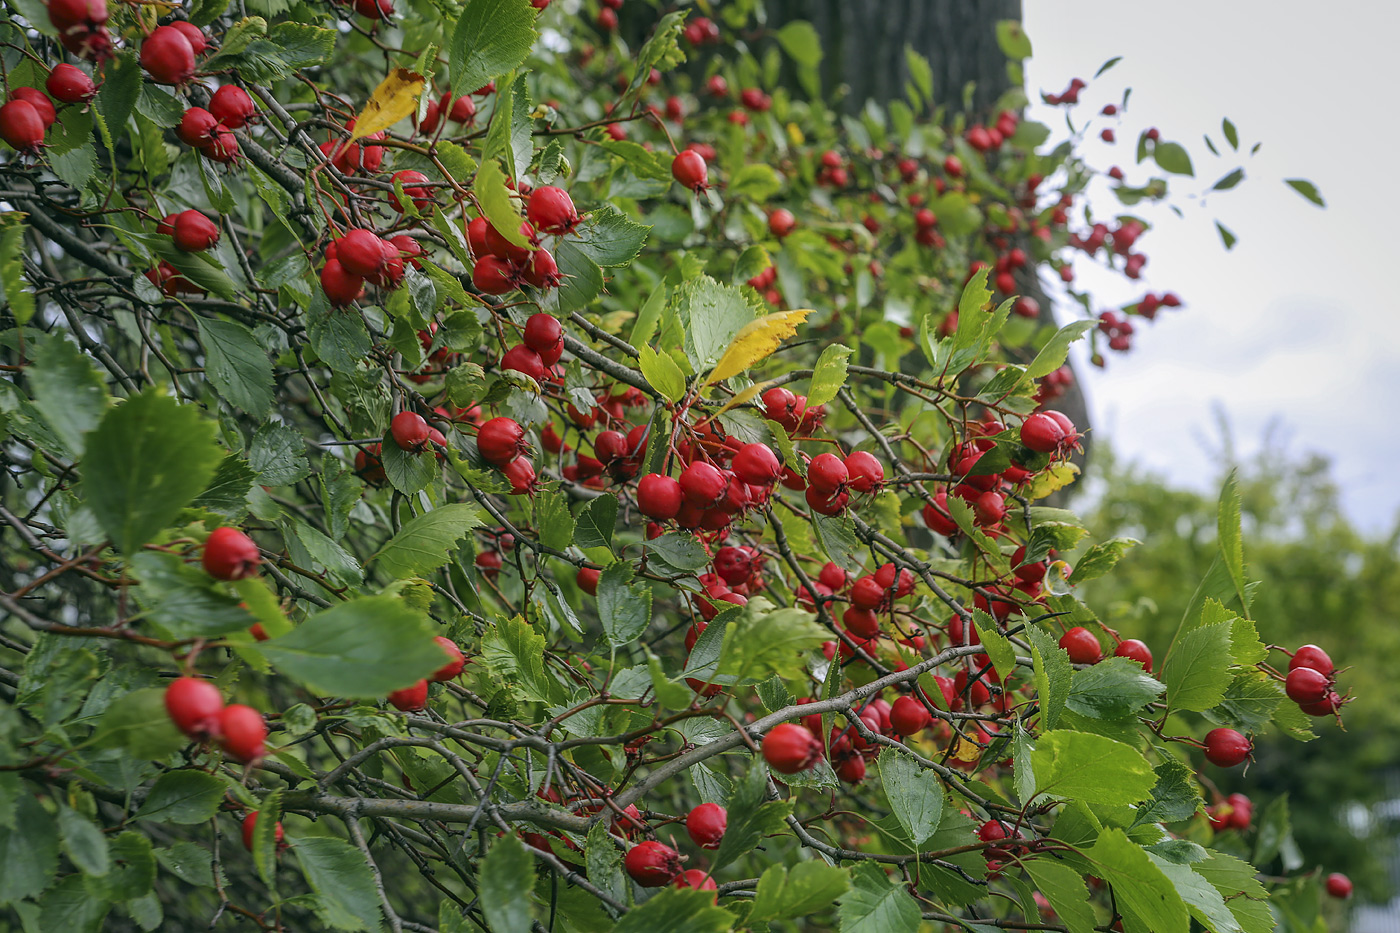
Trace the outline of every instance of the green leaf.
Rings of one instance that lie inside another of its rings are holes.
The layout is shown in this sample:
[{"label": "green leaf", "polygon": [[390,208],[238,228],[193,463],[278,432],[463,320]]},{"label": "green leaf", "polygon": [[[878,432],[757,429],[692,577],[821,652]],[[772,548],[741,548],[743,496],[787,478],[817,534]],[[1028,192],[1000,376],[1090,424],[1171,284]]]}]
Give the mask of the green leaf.
[{"label": "green leaf", "polygon": [[506,685],[520,700],[555,704],[565,701],[563,686],[549,673],[544,664],[546,638],[518,616],[496,620],[492,630],[483,638],[481,659],[499,681]]},{"label": "green leaf", "polygon": [[269,486],[292,485],[310,475],[310,467],[305,455],[306,440],[300,432],[286,424],[268,421],[261,426],[253,436],[248,455],[249,465],[257,475],[259,484]]},{"label": "green leaf", "polygon": [[1235,234],[1218,221],[1216,221],[1215,225],[1224,247],[1227,251],[1232,249],[1237,242],[1237,238]]},{"label": "green leaf", "polygon": [[1038,737],[1031,759],[1036,779],[1036,792],[1053,794],[1058,797],[1079,799],[1089,803],[1116,806],[1132,805],[1148,797],[1155,782],[1155,776],[1149,764],[1135,748],[1103,736],[1066,730],[1052,730]]},{"label": "green leaf", "polygon": [[678,402],[684,397],[686,390],[686,379],[678,364],[667,354],[658,353],[649,346],[644,345],[639,348],[639,368],[649,384],[666,399],[673,403]]},{"label": "green leaf", "polygon": [[789,870],[779,863],[769,867],[760,877],[749,919],[751,923],[771,920],[792,919],[828,908],[850,888],[850,877],[848,871],[816,859],[800,862]]},{"label": "green leaf", "polygon": [[1316,186],[1310,181],[1303,179],[1286,179],[1285,183],[1290,187],[1312,203],[1320,207],[1326,207],[1325,202]]},{"label": "green leaf", "polygon": [[24,235],[27,229],[20,219],[22,215],[13,212],[0,222],[0,287],[12,315],[20,326],[27,324],[35,312],[34,296],[23,274]]},{"label": "green leaf", "polygon": [[828,516],[813,512],[811,526],[816,542],[824,555],[847,571],[859,571],[861,564],[860,555],[862,546],[855,534],[853,521],[846,515]]},{"label": "green leaf", "polygon": [[1178,143],[1159,140],[1153,148],[1153,156],[1158,166],[1168,173],[1190,176],[1194,175],[1193,167],[1187,150]]},{"label": "green leaf", "polygon": [[370,355],[372,343],[362,318],[352,310],[331,308],[326,302],[319,288],[307,316],[307,333],[311,347],[317,356],[334,371],[355,372],[363,360]]},{"label": "green leaf", "polygon": [[1026,370],[1023,378],[1028,380],[1042,377],[1056,370],[1063,365],[1068,355],[1069,347],[1094,327],[1095,321],[1075,321],[1060,328],[1040,350]]},{"label": "green leaf", "polygon": [[94,886],[106,900],[125,901],[144,896],[151,890],[156,874],[156,862],[151,842],[144,833],[128,830],[112,838],[107,846],[109,854],[110,868]]},{"label": "green leaf", "polygon": [[685,332],[685,352],[695,372],[705,372],[713,368],[738,331],[758,317],[756,309],[739,289],[721,284],[707,276],[702,275],[682,283],[672,294],[671,305]]},{"label": "green leaf", "polygon": [[223,458],[209,483],[193,502],[193,506],[220,513],[230,519],[237,519],[247,510],[246,499],[255,479],[256,475],[246,460],[237,454],[229,454]]},{"label": "green leaf", "polygon": [[627,561],[617,561],[603,569],[599,579],[597,590],[598,612],[609,645],[615,648],[629,644],[641,635],[651,621],[652,594],[649,587],[643,584],[631,585],[635,573]]},{"label": "green leaf", "polygon": [[1231,120],[1225,117],[1222,121],[1222,131],[1227,141],[1234,150],[1238,150],[1239,146],[1239,138],[1237,129]]},{"label": "green leaf", "polygon": [[763,611],[766,601],[754,600],[739,613],[736,621],[729,624],[725,632],[716,674],[733,676],[734,683],[759,682],[776,673],[785,679],[795,680],[804,677],[806,655],[827,640],[829,633],[806,612],[796,608]]},{"label": "green leaf", "polygon": [[801,65],[812,67],[819,65],[823,58],[820,37],[815,27],[809,22],[801,20],[790,20],[777,30],[775,37],[779,44],[792,59]]},{"label": "green leaf", "polygon": [[630,884],[623,872],[623,854],[609,833],[607,820],[594,823],[588,833],[585,846],[585,866],[589,880],[621,903],[627,904]]},{"label": "green leaf", "polygon": [[533,859],[516,835],[507,832],[492,845],[480,867],[478,894],[482,910],[492,933],[528,933],[531,928],[530,895],[534,882]]},{"label": "green leaf", "polygon": [[57,334],[43,341],[34,353],[34,366],[27,371],[33,403],[64,446],[66,453],[75,458],[81,457],[85,446],[85,435],[98,425],[108,406],[108,397],[104,383],[85,353],[72,343]]},{"label": "green leaf", "polygon": [[838,343],[824,348],[814,367],[807,398],[807,406],[823,405],[835,398],[846,382],[848,373],[848,359],[853,353],[852,349]]},{"label": "green leaf", "polygon": [[1191,818],[1200,807],[1201,799],[1192,770],[1177,759],[1167,757],[1154,769],[1157,779],[1151,793],[1151,798],[1141,809],[1135,820],[1135,825],[1153,822],[1175,822]]},{"label": "green leaf", "polygon": [[919,929],[921,918],[919,907],[906,891],[903,880],[886,874],[881,868],[870,862],[860,862],[853,870],[851,888],[841,897],[839,911],[841,933],[912,933]]},{"label": "green leaf", "polygon": [[449,48],[452,96],[458,97],[482,87],[492,79],[512,71],[527,59],[536,37],[534,25],[536,12],[527,0],[473,0],[466,7],[454,27]]},{"label": "green leaf", "polygon": [[644,903],[632,909],[611,928],[611,933],[726,933],[734,928],[735,918],[730,912],[714,904],[714,892],[668,887],[663,889]]},{"label": "green leaf", "polygon": [[1175,863],[1149,852],[1149,858],[1170,881],[1185,904],[1189,913],[1207,929],[1215,933],[1241,933],[1241,929],[1218,890],[1188,865]]},{"label": "green leaf", "polygon": [[375,933],[382,929],[382,917],[373,874],[370,865],[360,850],[337,838],[322,836],[299,839],[293,850],[308,885],[317,896],[314,903],[318,918],[329,927],[344,931],[369,931]]},{"label": "green leaf", "polygon": [[560,311],[567,312],[581,309],[591,303],[602,292],[603,280],[601,269],[571,238],[556,243],[555,258],[563,279],[557,293]]},{"label": "green leaf", "polygon": [[998,631],[995,620],[989,615],[981,610],[974,610],[973,623],[983,646],[995,670],[1003,679],[1011,676],[1016,666],[1015,651],[1009,640]]},{"label": "green leaf", "polygon": [[1078,561],[1070,578],[1070,584],[1077,584],[1103,576],[1111,571],[1127,550],[1141,543],[1136,539],[1125,537],[1116,537],[1095,545]]},{"label": "green leaf", "polygon": [[682,532],[668,532],[660,537],[645,543],[653,559],[659,559],[669,568],[678,573],[698,571],[709,563],[710,559],[702,543],[692,535]]},{"label": "green leaf", "polygon": [[999,47],[1006,57],[1015,61],[1019,61],[1032,57],[1032,44],[1025,32],[1021,22],[1015,19],[999,20],[996,25],[996,34]]},{"label": "green leaf", "polygon": [[191,769],[167,771],[159,777],[135,815],[137,819],[183,824],[196,824],[211,818],[218,810],[227,789],[225,783],[213,774]]},{"label": "green leaf", "polygon": [[1241,521],[1242,506],[1235,473],[1231,471],[1223,485],[1217,509],[1217,531],[1219,548],[1223,563],[1233,583],[1241,605],[1247,608],[1248,602],[1245,590],[1247,581],[1244,560]]},{"label": "green leaf", "polygon": [[1101,833],[1093,847],[1084,852],[1096,868],[1096,874],[1112,886],[1118,908],[1137,920],[1138,928],[1156,933],[1187,933],[1189,926],[1187,909],[1175,887],[1140,846],[1130,841],[1121,829],[1107,828]]},{"label": "green leaf", "polygon": [[84,470],[83,485],[86,502],[105,533],[124,554],[131,555],[173,522],[180,512],[209,482],[223,454],[214,443],[214,425],[202,417],[197,407],[181,404],[150,389],[109,410],[88,436],[85,460],[94,468]]},{"label": "green leaf", "polygon": [[616,497],[607,495],[597,497],[580,507],[575,517],[575,545],[584,549],[595,547],[610,547],[618,510],[618,501]]},{"label": "green leaf", "polygon": [[782,189],[782,177],[769,165],[757,163],[750,163],[736,170],[725,190],[729,198],[749,200],[760,202],[770,199]]},{"label": "green leaf", "polygon": [[684,709],[694,700],[694,693],[687,684],[681,683],[667,677],[660,658],[655,655],[649,647],[643,646],[647,657],[647,667],[651,682],[657,701],[664,707],[670,709]]},{"label": "green leaf", "polygon": [[1066,652],[1058,644],[1055,638],[1041,628],[1032,626],[1025,631],[1032,644],[1033,676],[1041,706],[1045,729],[1054,729],[1067,703],[1072,686],[1073,667]]},{"label": "green leaf", "polygon": [[1220,702],[1231,682],[1231,625],[1225,621],[1196,628],[1180,636],[1170,650],[1162,670],[1162,679],[1167,688],[1167,701],[1172,709],[1197,711],[1209,709]]},{"label": "green leaf", "polygon": [[54,820],[33,795],[20,796],[15,809],[13,826],[7,826],[0,822],[0,862],[6,869],[0,872],[0,903],[13,903],[24,898],[36,896],[48,886],[57,871],[59,854],[59,836]]},{"label": "green leaf", "polygon": [[933,75],[931,66],[926,58],[915,50],[911,45],[905,45],[905,59],[909,74],[914,85],[920,92],[926,102],[933,102]]},{"label": "green leaf", "polygon": [[62,805],[59,810],[58,821],[63,851],[82,872],[90,876],[106,876],[111,867],[107,840],[102,831],[96,824],[70,807]]},{"label": "green leaf", "polygon": [[[480,166],[474,186],[478,201],[487,220],[496,231],[516,246],[527,247],[528,242],[520,230],[523,219],[518,205],[506,183],[506,178],[496,160],[487,160]],[[525,0],[484,0],[485,4],[504,2],[525,2]]]},{"label": "green leaf", "polygon": [[256,870],[264,883],[275,889],[277,861],[277,829],[282,813],[282,790],[274,791],[263,799],[258,808],[254,825],[252,854]]},{"label": "green leaf", "polygon": [[540,537],[540,542],[547,547],[562,550],[567,548],[573,543],[574,533],[574,520],[569,511],[568,497],[558,489],[541,491],[535,498],[536,522]]},{"label": "green leaf", "polygon": [[438,461],[435,453],[432,449],[415,452],[401,449],[390,435],[386,435],[381,446],[381,458],[386,476],[393,487],[405,495],[411,495],[425,488],[439,473]]},{"label": "green leaf", "polygon": [[1280,683],[1261,671],[1252,668],[1241,671],[1235,675],[1217,706],[1203,713],[1212,722],[1228,725],[1250,732],[1262,730],[1273,718],[1283,705],[1286,698]]},{"label": "green leaf", "polygon": [[736,781],[726,802],[727,824],[721,843],[712,860],[711,870],[715,871],[751,851],[768,835],[781,832],[792,809],[792,801],[768,801],[768,770],[755,762],[742,780]]},{"label": "green leaf", "polygon": [[684,26],[686,11],[673,11],[663,16],[653,29],[650,37],[636,54],[632,67],[632,79],[618,103],[618,108],[629,108],[645,86],[652,68],[656,68],[664,74],[672,70],[686,59],[678,44],[678,40]]},{"label": "green leaf", "polygon": [[611,204],[606,204],[588,213],[571,241],[581,253],[603,268],[629,265],[639,253],[651,228],[634,221]]},{"label": "green leaf", "polygon": [[98,748],[124,747],[134,758],[160,760],[178,750],[188,742],[173,724],[164,706],[164,689],[152,687],[135,690],[115,700],[104,713],[92,738],[93,747]]},{"label": "green leaf", "polygon": [[45,931],[61,931],[65,933],[99,933],[104,919],[111,905],[99,898],[92,896],[82,875],[75,875],[65,878],[44,894],[39,903],[39,928]]},{"label": "green leaf", "polygon": [[432,640],[435,632],[421,613],[394,596],[382,595],[356,598],[315,614],[288,633],[255,646],[277,669],[319,695],[358,698],[379,698],[415,683],[443,666],[442,649]]},{"label": "green leaf", "polygon": [[265,351],[250,329],[239,323],[214,319],[196,318],[201,340],[206,352],[206,375],[219,393],[234,405],[256,418],[263,418],[272,407],[274,396],[273,368]]},{"label": "green leaf", "polygon": [[1070,695],[1067,702],[1068,708],[1081,715],[1096,719],[1120,720],[1131,719],[1147,704],[1153,701],[1165,688],[1163,684],[1144,672],[1141,664],[1126,658],[1108,657],[1097,664],[1074,672]]},{"label": "green leaf", "polygon": [[887,749],[877,760],[883,787],[891,809],[916,846],[920,846],[936,832],[942,819],[944,804],[943,786],[937,772],[925,768],[910,756]]},{"label": "green leaf", "polygon": [[376,554],[370,559],[394,579],[425,576],[445,563],[458,542],[472,530],[483,525],[480,510],[461,502],[442,506],[416,516],[403,524],[397,534]]},{"label": "green leaf", "polygon": [[1097,925],[1095,915],[1089,903],[1089,894],[1084,881],[1079,872],[1063,863],[1044,856],[1020,862],[1032,881],[1049,902],[1059,919],[1071,933],[1091,933]]}]

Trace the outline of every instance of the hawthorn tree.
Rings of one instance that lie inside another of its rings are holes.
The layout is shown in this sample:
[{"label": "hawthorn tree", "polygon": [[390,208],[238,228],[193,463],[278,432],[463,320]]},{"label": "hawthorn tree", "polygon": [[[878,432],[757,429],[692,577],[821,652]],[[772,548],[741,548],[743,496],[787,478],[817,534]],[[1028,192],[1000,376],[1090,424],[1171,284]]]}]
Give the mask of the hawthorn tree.
[{"label": "hawthorn tree", "polygon": [[[1071,283],[1075,250],[1140,277],[1142,220],[1070,213],[1096,172],[1021,115],[1026,93],[1013,86],[982,123],[935,104],[930,62],[908,51],[908,97],[839,117],[822,99],[816,30],[798,21],[768,32],[751,3],[708,17],[668,11],[639,48],[615,37],[617,0],[580,15],[540,0],[309,5],[267,0],[108,7],[103,0],[20,0],[4,6],[0,195],[12,208],[1,230],[5,457],[0,572],[0,923],[26,931],[218,928],[380,930],[1034,929],[1146,931],[1316,929],[1317,866],[1285,878],[1256,873],[1287,841],[1287,826],[1252,831],[1253,801],[1227,790],[1255,735],[1274,730],[1304,741],[1346,701],[1325,650],[1273,651],[1255,625],[1234,483],[1220,497],[1216,556],[1170,640],[1150,646],[1104,624],[1081,599],[1133,542],[1103,539],[1044,498],[1074,482],[1080,429],[1052,406],[1067,384],[1067,348],[1084,336],[1124,351],[1135,326],[1180,303],[1170,292],[1056,328],[1019,292],[1045,270]],[[1137,161],[1190,175],[1187,151],[1149,131]],[[995,34],[1012,67],[1031,50],[1011,20]],[[1164,177],[1118,191],[1125,203],[1166,197]],[[784,67],[795,68],[805,100],[777,86]],[[1083,81],[1047,98],[1072,109]]]}]

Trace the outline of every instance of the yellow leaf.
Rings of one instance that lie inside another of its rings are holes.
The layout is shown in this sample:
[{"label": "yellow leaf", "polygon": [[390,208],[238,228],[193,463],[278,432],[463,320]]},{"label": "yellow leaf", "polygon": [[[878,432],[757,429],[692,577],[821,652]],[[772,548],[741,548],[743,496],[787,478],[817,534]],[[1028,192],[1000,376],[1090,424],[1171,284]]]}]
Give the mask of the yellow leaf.
[{"label": "yellow leaf", "polygon": [[805,136],[796,122],[790,122],[786,128],[792,144],[798,146],[805,144]]},{"label": "yellow leaf", "polygon": [[795,334],[798,326],[813,312],[812,308],[771,313],[760,318],[745,326],[739,331],[706,381],[707,385],[729,378],[744,371],[773,353],[784,339]]},{"label": "yellow leaf", "polygon": [[395,68],[378,86],[357,118],[351,138],[352,142],[373,133],[387,129],[414,112],[418,98],[426,84],[423,76],[403,68]]},{"label": "yellow leaf", "polygon": [[1065,461],[1060,461],[1041,471],[1033,477],[1027,494],[1029,499],[1036,500],[1043,498],[1074,482],[1080,472],[1078,465]]},{"label": "yellow leaf", "polygon": [[976,743],[961,736],[957,736],[953,756],[957,761],[968,762],[976,761],[982,753],[983,749]]},{"label": "yellow leaf", "polygon": [[710,420],[738,406],[743,405],[774,384],[777,380],[769,380],[748,387],[731,398],[706,421]]}]

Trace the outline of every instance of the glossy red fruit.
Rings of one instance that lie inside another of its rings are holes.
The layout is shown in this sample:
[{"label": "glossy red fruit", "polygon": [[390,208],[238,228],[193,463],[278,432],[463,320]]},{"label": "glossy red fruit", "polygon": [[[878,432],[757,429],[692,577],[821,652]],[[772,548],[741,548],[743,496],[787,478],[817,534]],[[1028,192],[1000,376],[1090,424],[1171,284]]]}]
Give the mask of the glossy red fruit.
[{"label": "glossy red fruit", "polygon": [[387,20],[392,16],[394,9],[392,0],[354,0],[353,5],[356,12],[367,19],[374,20]]},{"label": "glossy red fruit", "polygon": [[229,129],[241,128],[256,115],[256,108],[250,96],[243,88],[229,83],[218,88],[211,97],[208,109],[222,125]]},{"label": "glossy red fruit", "polygon": [[651,520],[662,522],[674,519],[680,510],[684,496],[680,483],[674,478],[658,474],[647,474],[639,480],[637,490],[638,509]]},{"label": "glossy red fruit", "polygon": [[813,458],[808,466],[807,479],[809,488],[828,494],[836,492],[845,487],[850,475],[843,460],[833,453],[823,453]]},{"label": "glossy red fruit", "polygon": [[876,637],[880,631],[880,617],[871,609],[850,606],[843,612],[842,623],[848,632],[863,639],[870,639]]},{"label": "glossy red fruit", "polygon": [[200,148],[210,145],[218,135],[218,122],[216,117],[206,109],[195,107],[186,111],[176,129],[176,133],[182,142],[193,147]]},{"label": "glossy red fruit", "polygon": [[750,485],[771,486],[776,483],[782,473],[782,468],[776,455],[765,443],[749,443],[740,448],[733,458],[731,468],[736,476],[743,482]]},{"label": "glossy red fruit", "polygon": [[56,122],[57,114],[52,102],[44,92],[34,87],[17,87],[9,93],[12,100],[22,100],[28,102],[35,108],[39,115],[46,131]]},{"label": "glossy red fruit", "polygon": [[193,76],[195,69],[195,53],[187,37],[178,29],[172,26],[162,26],[156,28],[142,43],[140,49],[140,64],[157,84],[180,85],[185,83]]},{"label": "glossy red fruit", "polygon": [[176,216],[172,235],[175,247],[186,252],[201,252],[210,248],[218,242],[220,235],[220,228],[202,213],[196,210],[186,210]]},{"label": "glossy red fruit", "polygon": [[485,232],[485,244],[490,254],[519,266],[524,264],[528,261],[533,250],[534,232],[529,223],[523,221],[520,228],[521,235],[532,245],[519,246],[508,239],[488,223]]},{"label": "glossy red fruit", "polygon": [[580,568],[576,574],[576,582],[583,591],[590,595],[596,596],[596,593],[601,573],[601,570],[592,568]]},{"label": "glossy red fruit", "polygon": [[1326,652],[1316,645],[1309,644],[1301,647],[1295,652],[1290,661],[1289,668],[1291,670],[1301,667],[1307,667],[1328,676],[1332,675],[1335,670],[1335,666]]},{"label": "glossy red fruit", "polygon": [[1153,657],[1151,651],[1142,641],[1135,639],[1123,639],[1115,650],[1115,656],[1128,658],[1140,662],[1147,673],[1151,673],[1153,668]]},{"label": "glossy red fruit", "polygon": [[849,478],[849,487],[856,492],[866,494],[878,492],[883,485],[885,476],[883,466],[875,456],[865,451],[855,451],[848,455],[844,462]]},{"label": "glossy red fruit", "polygon": [[489,420],[480,426],[477,437],[478,450],[484,460],[501,469],[528,450],[524,437],[524,429],[520,424],[508,417],[499,417]]},{"label": "glossy red fruit", "polygon": [[62,32],[68,32],[77,27],[91,29],[106,23],[110,19],[105,0],[51,0],[46,7],[51,23]]},{"label": "glossy red fruit", "polygon": [[[428,177],[422,172],[410,168],[393,173],[391,182],[397,182],[416,210],[424,211],[430,208],[433,202],[430,189],[421,186],[429,181]],[[390,193],[388,200],[391,209],[398,213],[404,213],[404,208],[396,194]]]},{"label": "glossy red fruit", "polygon": [[396,445],[406,452],[418,452],[427,448],[430,439],[429,426],[422,416],[410,411],[402,411],[391,420],[390,433]]},{"label": "glossy red fruit", "polygon": [[55,65],[46,81],[45,87],[51,97],[65,103],[86,103],[95,97],[97,90],[91,77],[74,65],[63,63]]},{"label": "glossy red fruit", "polygon": [[897,698],[891,706],[890,717],[890,725],[895,732],[904,736],[913,736],[932,725],[932,716],[922,702],[913,696],[904,695]]},{"label": "glossy red fruit", "polygon": [[208,158],[222,164],[235,163],[238,159],[240,151],[236,137],[229,131],[220,129],[214,139],[200,150]]},{"label": "glossy red fruit", "polygon": [[213,531],[206,541],[202,557],[203,568],[215,579],[230,581],[246,578],[256,573],[261,559],[257,546],[246,534],[232,526],[221,526]]},{"label": "glossy red fruit", "polygon": [[537,382],[541,382],[545,379],[546,368],[539,353],[524,344],[517,344],[506,351],[500,361],[500,369],[515,371],[530,377]]},{"label": "glossy red fruit", "polygon": [[482,257],[490,253],[486,241],[486,232],[489,227],[489,223],[484,216],[475,218],[468,222],[466,229],[468,244],[474,257]]},{"label": "glossy red fruit", "polygon": [[183,676],[173,681],[167,686],[164,696],[165,707],[172,721],[181,732],[192,738],[203,738],[217,733],[219,726],[219,717],[224,707],[223,698],[219,690],[212,682],[195,677]]},{"label": "glossy red fruit", "polygon": [[926,504],[921,511],[921,515],[927,527],[938,534],[949,536],[956,534],[959,530],[958,526],[949,513],[947,505],[947,492],[940,492],[934,495],[934,503]]},{"label": "glossy red fruit", "polygon": [[22,100],[11,100],[0,107],[0,137],[13,148],[23,153],[36,153],[42,148],[45,132],[44,122],[38,110],[29,102]]},{"label": "glossy red fruit", "polygon": [[344,307],[358,300],[364,293],[364,277],[348,272],[338,259],[329,259],[320,272],[320,282],[329,302],[336,307]]},{"label": "glossy red fruit", "polygon": [[1072,662],[1078,664],[1096,664],[1101,660],[1102,654],[1101,647],[1096,637],[1087,629],[1081,626],[1076,626],[1064,633],[1059,640],[1059,646],[1067,652]]},{"label": "glossy red fruit", "polygon": [[381,273],[385,268],[387,261],[384,248],[384,241],[370,230],[360,228],[352,229],[335,241],[336,253],[335,257],[347,271],[354,275],[369,277]]},{"label": "glossy red fruit", "polygon": [[830,516],[839,515],[845,508],[849,500],[849,492],[843,489],[832,492],[824,492],[813,487],[809,487],[805,493],[805,500],[812,509],[820,514]]},{"label": "glossy red fruit", "polygon": [[1341,899],[1350,898],[1353,892],[1353,884],[1346,874],[1338,873],[1331,873],[1326,877],[1325,886],[1328,894],[1334,898]]},{"label": "glossy red fruit", "polygon": [[387,698],[390,704],[400,711],[410,712],[419,711],[425,708],[427,704],[428,682],[425,678],[410,686],[390,693]]},{"label": "glossy red fruit", "polygon": [[784,208],[779,208],[769,213],[768,222],[769,229],[772,234],[780,239],[784,238],[792,232],[796,225],[796,219],[790,211]]},{"label": "glossy red fruit", "polygon": [[548,313],[540,312],[531,316],[526,322],[522,334],[524,344],[537,352],[542,353],[550,349],[562,339],[563,329],[558,319]]},{"label": "glossy red fruit", "polygon": [[465,667],[466,661],[460,647],[455,643],[444,636],[435,636],[434,639],[448,657],[448,662],[431,675],[428,679],[434,682],[445,682],[458,676]]},{"label": "glossy red fruit", "polygon": [[813,733],[802,726],[790,723],[782,723],[770,730],[763,739],[762,752],[767,763],[774,770],[783,774],[793,774],[809,769],[821,759],[823,750],[822,742]]},{"label": "glossy red fruit", "polygon": [[508,261],[493,255],[485,255],[478,259],[473,267],[472,280],[477,290],[485,294],[492,295],[506,294],[516,288],[516,279],[514,270]]},{"label": "glossy red fruit", "polygon": [[872,574],[857,579],[851,588],[850,593],[851,604],[857,608],[867,610],[877,610],[885,604],[888,596],[887,589],[878,582]]},{"label": "glossy red fruit", "polygon": [[624,866],[629,876],[641,887],[661,887],[671,882],[681,872],[681,863],[677,852],[665,844],[655,841],[645,841],[629,849],[624,859]]},{"label": "glossy red fruit", "polygon": [[819,582],[835,592],[845,588],[848,578],[847,572],[841,567],[833,562],[826,562],[819,573]]},{"label": "glossy red fruit", "polygon": [[571,232],[579,224],[580,217],[570,196],[565,190],[556,186],[543,186],[536,189],[531,193],[527,204],[526,213],[528,219],[540,232],[561,235]]},{"label": "glossy red fruit", "polygon": [[679,478],[679,484],[687,501],[703,508],[712,507],[725,496],[728,486],[728,479],[720,469],[710,463],[697,460],[686,467]]},{"label": "glossy red fruit", "polygon": [[1211,730],[1204,739],[1205,758],[1215,765],[1226,768],[1236,766],[1248,758],[1252,750],[1252,742],[1241,733],[1231,728],[1222,727]]},{"label": "glossy red fruit", "polygon": [[677,154],[673,160],[671,170],[673,176],[678,183],[685,187],[698,192],[704,190],[708,187],[708,171],[706,163],[702,155],[694,150],[687,149]]},{"label": "glossy red fruit", "polygon": [[261,713],[249,706],[240,704],[232,704],[225,707],[219,716],[219,729],[220,743],[231,756],[243,763],[251,763],[263,757],[266,752],[265,743],[267,728]]},{"label": "glossy red fruit", "polygon": [[1056,451],[1066,438],[1065,431],[1058,421],[1045,412],[1038,412],[1030,416],[1024,421],[1020,430],[1021,443],[1033,451],[1047,453]]},{"label": "glossy red fruit", "polygon": [[502,471],[505,477],[511,484],[511,495],[534,495],[538,485],[537,475],[530,460],[524,457],[518,457],[505,466]]},{"label": "glossy red fruit", "polygon": [[706,872],[699,869],[691,869],[683,872],[676,877],[674,883],[676,887],[710,891],[717,891],[717,882]]},{"label": "glossy red fruit", "polygon": [[191,22],[183,20],[175,20],[169,24],[182,33],[190,44],[193,53],[197,56],[202,54],[208,47],[208,38],[200,28]]},{"label": "glossy red fruit", "polygon": [[[553,255],[546,249],[541,247],[534,250],[522,273],[524,280],[535,288],[542,289],[556,288],[563,279]],[[562,339],[551,348],[553,360],[557,361],[562,354],[564,347]]]},{"label": "glossy red fruit", "polygon": [[727,824],[727,811],[716,803],[703,803],[693,809],[688,815],[686,821],[687,832],[698,847],[711,850],[718,849],[725,832]]},{"label": "glossy red fruit", "polygon": [[1317,704],[1325,700],[1331,688],[1331,683],[1328,677],[1320,672],[1306,667],[1299,667],[1291,669],[1285,680],[1285,690],[1290,699],[1301,705]]},{"label": "glossy red fruit", "polygon": [[[242,839],[246,850],[253,851],[255,829],[259,815],[259,811],[254,811],[247,814],[242,823]],[[279,846],[283,844],[284,838],[283,824],[279,821],[276,825],[274,831],[275,844]]]},{"label": "glossy red fruit", "polygon": [[450,109],[445,109],[448,119],[465,126],[469,126],[474,123],[477,110],[475,101],[469,96],[463,96],[453,101]]}]

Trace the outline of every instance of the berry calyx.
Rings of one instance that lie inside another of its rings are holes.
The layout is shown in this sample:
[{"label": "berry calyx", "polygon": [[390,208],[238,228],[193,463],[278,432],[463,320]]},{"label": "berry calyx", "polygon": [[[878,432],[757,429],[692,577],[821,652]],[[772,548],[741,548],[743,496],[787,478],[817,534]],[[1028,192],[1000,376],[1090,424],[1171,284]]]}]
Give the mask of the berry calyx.
[{"label": "berry calyx", "polygon": [[1059,640],[1059,646],[1066,651],[1073,663],[1089,665],[1096,664],[1101,660],[1102,650],[1097,638],[1087,629],[1081,626],[1076,626],[1064,633]]},{"label": "berry calyx", "polygon": [[793,774],[809,769],[821,759],[823,752],[822,743],[813,733],[802,726],[789,723],[783,723],[776,726],[765,735],[762,745],[763,756],[772,769],[783,774]]},{"label": "berry calyx", "polygon": [[1207,760],[1220,767],[1226,768],[1235,766],[1243,762],[1249,757],[1252,750],[1252,744],[1248,738],[1236,730],[1224,726],[1210,731],[1204,739],[1204,750]]},{"label": "berry calyx", "polygon": [[224,707],[219,717],[219,740],[224,749],[233,757],[243,763],[251,763],[263,757],[266,752],[265,743],[267,728],[261,713],[251,707],[241,704],[232,704]]},{"label": "berry calyx", "polygon": [[198,739],[217,734],[219,727],[219,717],[224,708],[223,698],[219,690],[212,682],[191,676],[183,676],[171,682],[165,690],[164,701],[167,712],[175,726],[187,736]]},{"label": "berry calyx", "polygon": [[216,579],[230,581],[246,578],[256,573],[261,559],[257,546],[244,532],[232,526],[221,526],[213,531],[206,541],[202,557],[202,564],[206,572]]},{"label": "berry calyx", "polygon": [[424,709],[427,704],[428,682],[425,678],[410,686],[390,693],[387,698],[390,704],[400,711],[412,712]]},{"label": "berry calyx", "polygon": [[435,636],[434,640],[443,650],[449,659],[447,663],[431,675],[428,679],[433,682],[445,682],[458,676],[465,667],[466,660],[459,646],[444,636]]},{"label": "berry calyx", "polygon": [[402,411],[391,420],[390,431],[394,443],[404,451],[419,452],[427,448],[430,441],[429,425],[423,417],[414,412]]},{"label": "berry calyx", "polygon": [[693,842],[702,849],[718,849],[727,826],[727,811],[716,803],[703,803],[691,810],[686,819],[686,828]]},{"label": "berry calyx", "polygon": [[658,841],[645,841],[629,849],[624,859],[624,866],[630,878],[642,887],[661,887],[671,882],[681,871],[680,855],[673,849]]}]

